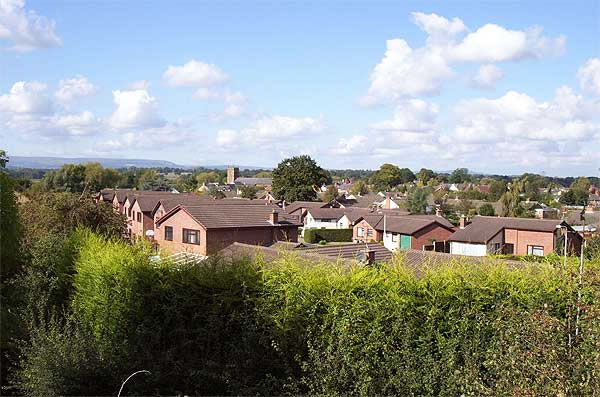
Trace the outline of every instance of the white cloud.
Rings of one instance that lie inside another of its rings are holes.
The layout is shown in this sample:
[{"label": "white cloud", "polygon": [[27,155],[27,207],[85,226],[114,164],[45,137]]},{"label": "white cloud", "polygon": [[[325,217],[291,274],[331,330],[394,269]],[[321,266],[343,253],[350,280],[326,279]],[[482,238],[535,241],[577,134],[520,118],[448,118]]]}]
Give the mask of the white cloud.
[{"label": "white cloud", "polygon": [[163,73],[163,78],[168,85],[175,87],[191,86],[202,87],[208,87],[218,85],[224,83],[229,77],[219,68],[215,65],[209,64],[194,60],[192,60],[181,66],[168,66],[167,70]]},{"label": "white cloud", "polygon": [[542,36],[540,28],[532,28],[526,31],[510,30],[495,24],[486,24],[474,32],[467,35],[462,42],[453,49],[455,59],[459,61],[474,62],[491,62],[516,61],[528,58],[540,58],[546,56],[563,55],[567,39],[563,35],[553,39]]},{"label": "white cloud", "polygon": [[98,131],[103,122],[94,116],[94,114],[88,111],[84,111],[83,113],[75,114],[57,115],[53,117],[52,121],[56,129],[66,131],[70,135],[77,136],[86,135],[90,135]]},{"label": "white cloud", "polygon": [[498,67],[492,64],[483,64],[479,69],[477,74],[472,78],[471,82],[473,86],[480,88],[487,89],[491,89],[495,88],[496,82],[503,78],[504,74],[502,70]]},{"label": "white cloud", "polygon": [[396,106],[393,119],[377,123],[371,125],[370,128],[376,130],[415,132],[431,132],[435,127],[436,119],[439,112],[439,107],[434,104],[429,104],[422,100],[414,99],[404,101]]},{"label": "white cloud", "polygon": [[47,94],[47,85],[39,82],[29,82],[21,81],[13,84],[9,93],[0,95],[0,112],[26,114],[37,114],[50,113],[52,110],[52,104]]},{"label": "white cloud", "polygon": [[156,98],[150,96],[146,90],[136,90],[122,91],[118,90],[113,92],[113,98],[117,108],[111,116],[109,120],[110,125],[117,129],[129,129],[159,127],[163,126],[165,122],[158,114],[158,104]]},{"label": "white cloud", "polygon": [[338,155],[349,156],[353,156],[363,154],[369,151],[369,140],[367,136],[361,135],[354,135],[347,138],[341,138],[334,147],[331,148],[333,154]]},{"label": "white cloud", "polygon": [[225,129],[218,131],[216,141],[217,145],[223,149],[228,150],[232,150],[238,148],[242,144],[246,145],[248,149],[255,150],[258,146],[262,149],[269,148],[288,148],[294,143],[296,139],[324,131],[324,125],[321,119],[317,119],[309,117],[299,118],[277,115],[257,119],[248,127],[237,130],[229,129]]},{"label": "white cloud", "polygon": [[223,116],[228,118],[232,118],[239,117],[245,113],[246,107],[247,99],[244,95],[239,92],[225,92],[224,96],[223,96],[225,107],[223,111]]},{"label": "white cloud", "polygon": [[399,38],[387,40],[385,56],[375,67],[370,76],[370,86],[366,95],[359,100],[360,105],[367,106],[398,101],[408,97],[438,94],[444,82],[455,75],[452,65],[466,62],[489,63],[504,61],[518,61],[529,58],[540,58],[546,56],[560,55],[564,52],[566,40],[564,36],[550,38],[542,35],[541,28],[534,27],[524,31],[518,30],[510,30],[496,24],[487,24],[461,38],[468,29],[460,18],[449,20],[437,14],[412,13],[413,20],[427,35],[425,47],[413,48],[404,40]]},{"label": "white cloud", "polygon": [[552,101],[539,103],[527,94],[511,91],[496,99],[481,98],[463,101],[457,105],[456,110],[458,121],[455,127],[453,137],[459,141],[471,143],[494,143],[516,139],[556,141],[577,141],[591,139],[600,131],[600,125],[592,118],[595,105],[584,101],[581,96],[576,96],[569,87],[560,87]]},{"label": "white cloud", "polygon": [[587,61],[579,70],[577,75],[581,89],[585,92],[594,95],[600,96],[600,58],[592,58]]},{"label": "white cloud", "polygon": [[55,93],[55,96],[58,101],[64,104],[68,104],[78,99],[88,96],[94,95],[98,90],[85,76],[78,76],[71,79],[60,80],[58,89]]},{"label": "white cloud", "polygon": [[0,40],[6,40],[12,43],[11,50],[24,52],[39,48],[44,48],[62,46],[62,41],[55,31],[55,22],[43,16],[38,15],[35,11],[25,9],[25,0],[0,0]]}]

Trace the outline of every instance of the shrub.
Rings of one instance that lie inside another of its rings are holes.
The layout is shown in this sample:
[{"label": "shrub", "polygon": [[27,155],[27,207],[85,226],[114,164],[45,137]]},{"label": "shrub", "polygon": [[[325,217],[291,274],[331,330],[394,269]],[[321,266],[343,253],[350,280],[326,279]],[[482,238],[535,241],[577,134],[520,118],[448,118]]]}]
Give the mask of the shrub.
[{"label": "shrub", "polygon": [[316,243],[325,240],[331,242],[351,242],[353,235],[353,229],[349,228],[350,229],[304,229],[304,240],[308,243]]}]

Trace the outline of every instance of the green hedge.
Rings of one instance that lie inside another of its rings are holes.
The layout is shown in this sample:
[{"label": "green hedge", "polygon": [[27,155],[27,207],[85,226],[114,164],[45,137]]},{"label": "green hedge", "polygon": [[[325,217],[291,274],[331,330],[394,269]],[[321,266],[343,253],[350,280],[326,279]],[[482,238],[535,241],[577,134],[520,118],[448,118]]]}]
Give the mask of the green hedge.
[{"label": "green hedge", "polygon": [[317,243],[322,240],[325,240],[329,242],[352,242],[353,232],[353,228],[347,229],[304,229],[304,240],[308,243]]},{"label": "green hedge", "polygon": [[153,374],[134,377],[123,391],[130,395],[186,394],[191,395],[276,395],[287,394],[356,395],[482,396],[593,395],[600,390],[600,263],[586,262],[579,338],[574,337],[577,291],[577,258],[572,258],[566,269],[555,263],[530,263],[519,269],[493,261],[476,266],[466,260],[436,265],[417,276],[401,254],[384,266],[343,268],[332,264],[309,263],[290,252],[282,253],[282,260],[268,265],[245,258],[228,261],[218,258],[196,265],[152,264],[148,259],[150,248],[106,240],[90,234],[85,240],[75,267],[74,285],[75,291],[68,320],[51,322],[32,334],[29,344],[23,351],[19,387],[25,395],[115,395],[122,381],[134,371],[145,369]]}]

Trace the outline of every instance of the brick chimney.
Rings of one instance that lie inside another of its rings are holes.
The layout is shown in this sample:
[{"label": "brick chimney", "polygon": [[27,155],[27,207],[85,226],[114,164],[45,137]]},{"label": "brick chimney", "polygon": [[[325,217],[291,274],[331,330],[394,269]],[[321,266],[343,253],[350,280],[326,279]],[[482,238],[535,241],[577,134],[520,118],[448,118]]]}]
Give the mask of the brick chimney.
[{"label": "brick chimney", "polygon": [[269,219],[270,223],[274,225],[279,223],[278,220],[278,213],[274,208],[270,215]]},{"label": "brick chimney", "polygon": [[372,266],[375,262],[375,251],[373,250],[365,250],[366,261],[366,265],[368,266]]},{"label": "brick chimney", "polygon": [[460,229],[464,229],[469,223],[467,220],[466,216],[462,215],[459,222],[459,227]]}]

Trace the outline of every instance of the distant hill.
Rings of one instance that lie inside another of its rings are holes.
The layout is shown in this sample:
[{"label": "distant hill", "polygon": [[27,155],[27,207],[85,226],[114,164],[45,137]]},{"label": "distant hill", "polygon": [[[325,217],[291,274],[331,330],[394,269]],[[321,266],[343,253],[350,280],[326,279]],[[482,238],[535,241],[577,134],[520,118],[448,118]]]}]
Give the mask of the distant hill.
[{"label": "distant hill", "polygon": [[[90,162],[99,162],[103,167],[118,168],[136,167],[141,168],[164,168],[162,167],[188,169],[201,167],[213,169],[226,169],[228,165],[200,165],[196,166],[188,165],[182,165],[169,161],[163,160],[141,159],[90,158],[35,157],[23,156],[9,156],[8,168],[24,168],[47,169],[55,169],[59,168],[65,164],[82,164]],[[242,169],[254,170],[257,169],[269,169],[266,167],[244,166],[236,166]]]}]

